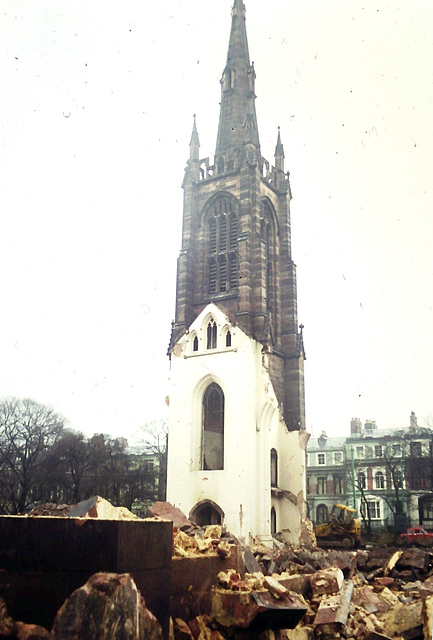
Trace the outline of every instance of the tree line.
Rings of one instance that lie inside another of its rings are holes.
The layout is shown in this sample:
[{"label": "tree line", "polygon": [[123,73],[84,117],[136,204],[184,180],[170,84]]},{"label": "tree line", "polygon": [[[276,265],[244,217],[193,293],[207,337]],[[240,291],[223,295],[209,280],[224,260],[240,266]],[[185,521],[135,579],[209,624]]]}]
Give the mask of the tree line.
[{"label": "tree line", "polygon": [[113,438],[104,434],[97,434],[90,437],[66,427],[66,419],[49,407],[29,399],[7,398],[0,401],[0,514],[21,514],[27,512],[35,506],[49,502],[60,504],[75,504],[94,495],[99,495],[108,500],[115,506],[124,506],[141,516],[145,515],[147,507],[155,500],[165,500],[167,439],[164,423],[154,423],[143,428],[143,442],[139,452],[129,451],[125,438]]}]

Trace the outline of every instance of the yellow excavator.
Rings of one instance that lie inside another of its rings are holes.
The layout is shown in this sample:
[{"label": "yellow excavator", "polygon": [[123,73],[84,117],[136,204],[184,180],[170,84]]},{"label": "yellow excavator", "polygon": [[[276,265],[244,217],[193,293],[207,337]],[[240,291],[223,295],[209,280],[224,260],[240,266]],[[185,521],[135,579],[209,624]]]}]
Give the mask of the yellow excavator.
[{"label": "yellow excavator", "polygon": [[359,546],[361,542],[361,525],[360,520],[356,517],[357,513],[356,510],[346,505],[339,504],[335,504],[332,509],[330,517],[328,521],[315,527],[314,532],[317,540],[317,544],[322,547],[342,547],[348,549]]}]

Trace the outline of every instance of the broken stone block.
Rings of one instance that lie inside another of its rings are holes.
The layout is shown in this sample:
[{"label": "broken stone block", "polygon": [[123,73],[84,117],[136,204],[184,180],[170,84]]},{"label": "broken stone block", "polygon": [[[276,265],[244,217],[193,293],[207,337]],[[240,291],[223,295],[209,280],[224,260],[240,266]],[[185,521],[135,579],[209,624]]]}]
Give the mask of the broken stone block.
[{"label": "broken stone block", "polygon": [[210,636],[210,630],[209,628],[211,623],[209,615],[201,615],[189,621],[188,620],[188,625],[192,633],[194,640],[198,640],[200,637],[206,636],[206,632],[209,631]]},{"label": "broken stone block", "polygon": [[8,615],[6,604],[2,597],[0,599],[0,636],[10,637],[14,637],[16,635],[17,627],[16,622]]},{"label": "broken stone block", "polygon": [[278,599],[284,596],[288,593],[288,589],[282,585],[279,581],[274,578],[270,576],[264,577],[263,583],[264,587],[268,589],[272,595]]},{"label": "broken stone block", "polygon": [[393,553],[391,557],[385,564],[383,570],[384,576],[388,576],[388,575],[392,570],[395,566],[400,558],[403,554],[403,550],[399,550],[394,553]]},{"label": "broken stone block", "polygon": [[310,579],[311,587],[313,595],[333,594],[339,592],[344,580],[343,572],[338,568],[329,568],[317,572],[312,575]]},{"label": "broken stone block", "polygon": [[349,614],[353,591],[353,582],[349,579],[339,593],[332,595],[326,595],[322,597],[321,601],[314,620],[314,626],[316,633],[321,635],[328,634],[340,634],[346,625]]},{"label": "broken stone block", "polygon": [[68,517],[91,518],[99,518],[113,520],[139,520],[139,518],[125,507],[115,507],[108,501],[99,496],[94,496],[79,503],[70,510],[67,515]]},{"label": "broken stone block", "polygon": [[216,548],[216,551],[219,556],[226,558],[230,557],[231,553],[231,548],[229,543],[225,541],[220,541]]},{"label": "broken stone block", "polygon": [[305,598],[311,590],[311,586],[310,581],[311,574],[295,574],[291,575],[283,573],[278,577],[280,583],[290,591],[303,595]]},{"label": "broken stone block", "polygon": [[160,625],[154,616],[148,611],[132,577],[128,574],[99,573],[92,576],[85,585],[72,593],[58,612],[54,621],[52,632],[54,640],[75,640],[80,637],[89,640],[162,640],[162,633]]},{"label": "broken stone block", "polygon": [[173,622],[173,628],[174,640],[193,640],[193,636],[192,632],[190,628],[186,622],[179,618],[175,618]]},{"label": "broken stone block", "polygon": [[21,622],[17,622],[17,636],[18,640],[52,640],[52,634],[48,630],[41,626],[32,624],[28,624]]},{"label": "broken stone block", "polygon": [[364,585],[360,587],[357,587],[354,591],[353,597],[352,599],[353,603],[362,608],[369,613],[374,613],[380,610],[385,611],[389,608],[384,606],[378,594],[374,592],[373,587],[369,585]]},{"label": "broken stone block", "polygon": [[417,569],[423,573],[427,572],[429,564],[429,553],[421,549],[415,547],[411,547],[403,552],[396,565],[397,569],[399,568],[404,569]]},{"label": "broken stone block", "polygon": [[305,626],[302,627],[298,626],[294,629],[289,629],[279,630],[276,634],[276,640],[313,640],[314,636],[314,631],[311,627]]},{"label": "broken stone block", "polygon": [[374,585],[378,587],[379,588],[386,587],[384,586],[388,587],[394,583],[394,578],[392,578],[388,576],[384,576],[382,577],[378,577],[374,578]]},{"label": "broken stone block", "polygon": [[422,625],[422,601],[416,601],[411,603],[405,604],[399,602],[382,617],[384,624],[384,633],[390,636],[401,636],[406,632]]},{"label": "broken stone block", "polygon": [[333,634],[340,633],[347,623],[353,591],[353,582],[349,579],[339,593],[332,595],[326,595],[322,597],[314,622],[316,633],[322,634]]},{"label": "broken stone block", "polygon": [[157,501],[152,506],[148,508],[148,516],[164,520],[169,520],[173,522],[173,527],[179,528],[184,527],[189,527],[194,524],[188,519],[182,511],[168,502]]},{"label": "broken stone block", "polygon": [[432,594],[433,594],[433,576],[431,576],[425,580],[418,588],[419,593],[422,597],[426,597]]},{"label": "broken stone block", "polygon": [[422,611],[423,619],[423,632],[425,640],[431,640],[433,637],[433,595],[429,595],[424,599]]},{"label": "broken stone block", "polygon": [[400,602],[398,598],[388,587],[384,587],[384,589],[379,593],[379,597],[381,602],[385,608],[379,606],[379,610],[386,611],[393,607],[397,606]]},{"label": "broken stone block", "polygon": [[222,534],[222,529],[221,525],[210,525],[206,527],[204,534],[204,538],[219,539],[221,538]]}]

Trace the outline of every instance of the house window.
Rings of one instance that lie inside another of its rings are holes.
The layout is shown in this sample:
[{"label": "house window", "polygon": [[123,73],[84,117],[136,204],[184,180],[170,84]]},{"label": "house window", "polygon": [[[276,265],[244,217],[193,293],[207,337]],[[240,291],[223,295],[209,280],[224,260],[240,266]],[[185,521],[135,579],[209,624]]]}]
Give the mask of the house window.
[{"label": "house window", "polygon": [[276,534],[277,530],[277,525],[276,512],[274,507],[272,507],[271,510],[271,515],[270,519],[271,523],[271,534],[274,535]]},{"label": "house window", "polygon": [[419,510],[422,517],[423,522],[427,520],[432,521],[433,519],[433,499],[423,498],[425,499],[419,498]]},{"label": "house window", "polygon": [[231,332],[229,331],[227,331],[225,338],[225,343],[226,347],[231,347],[232,342],[231,337]]},{"label": "house window", "polygon": [[198,350],[198,338],[196,335],[193,340],[193,352],[197,352]]},{"label": "house window", "polygon": [[402,449],[401,444],[393,444],[392,447],[392,455],[395,457],[401,457],[402,453]]},{"label": "house window", "polygon": [[343,478],[340,476],[334,476],[334,494],[339,495],[343,494]]},{"label": "house window", "polygon": [[238,259],[237,255],[238,225],[237,218],[232,201],[228,198],[220,197],[212,205],[208,219],[208,239],[207,243],[208,251],[207,261],[208,269],[208,294],[222,293],[236,288],[238,284]]},{"label": "house window", "polygon": [[307,494],[310,494],[310,476],[307,475],[306,480],[306,490]]},{"label": "house window", "polygon": [[324,477],[318,477],[317,480],[317,494],[319,494],[324,495],[326,492],[326,478]]},{"label": "house window", "polygon": [[394,488],[402,488],[403,485],[402,480],[402,475],[401,471],[397,470],[396,470],[393,475],[393,482]]},{"label": "house window", "polygon": [[326,460],[325,457],[325,453],[318,453],[317,456],[317,464],[320,465],[325,465]]},{"label": "house window", "polygon": [[410,445],[410,455],[416,457],[421,457],[421,442],[411,442]]},{"label": "house window", "polygon": [[212,383],[207,388],[203,397],[203,423],[202,446],[202,470],[223,470],[224,440],[224,395],[222,390],[216,383]]},{"label": "house window", "polygon": [[356,457],[356,458],[361,459],[362,459],[365,457],[365,453],[364,446],[356,446],[356,451],[355,449]]},{"label": "house window", "polygon": [[383,455],[383,449],[382,445],[375,445],[374,449],[374,453],[375,457],[381,458]]},{"label": "house window", "polygon": [[384,489],[385,487],[385,477],[383,473],[384,472],[378,471],[375,476],[375,488],[378,489]]},{"label": "house window", "polygon": [[338,452],[334,452],[334,464],[341,464],[343,461],[343,452],[339,451]]},{"label": "house window", "polygon": [[323,504],[321,504],[317,506],[316,511],[316,523],[318,524],[322,524],[328,521],[329,517],[328,509],[327,505]]},{"label": "house window", "polygon": [[211,319],[208,324],[207,329],[207,349],[215,349],[217,345],[217,326],[214,320],[215,319]]},{"label": "house window", "polygon": [[366,487],[366,478],[364,472],[359,472],[357,477],[358,483],[358,487],[361,489],[365,489]]},{"label": "house window", "polygon": [[366,501],[368,503],[362,502],[360,510],[362,515],[366,518],[368,517],[372,520],[378,520],[381,518],[380,511],[380,501]]},{"label": "house window", "polygon": [[271,487],[277,487],[278,485],[278,456],[277,451],[273,448],[271,451]]}]

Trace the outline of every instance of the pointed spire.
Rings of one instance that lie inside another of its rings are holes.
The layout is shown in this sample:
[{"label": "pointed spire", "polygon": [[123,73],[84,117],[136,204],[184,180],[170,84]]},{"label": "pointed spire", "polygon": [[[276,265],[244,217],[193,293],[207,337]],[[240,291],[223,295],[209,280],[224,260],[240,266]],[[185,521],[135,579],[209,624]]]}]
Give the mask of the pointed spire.
[{"label": "pointed spire", "polygon": [[199,161],[199,150],[200,146],[196,123],[196,114],[194,114],[193,117],[194,118],[193,127],[190,143],[190,160]]},{"label": "pointed spire", "polygon": [[278,129],[278,133],[277,142],[275,150],[275,167],[277,170],[284,171],[284,149],[281,141],[280,128],[279,126]]},{"label": "pointed spire", "polygon": [[232,20],[226,65],[221,80],[221,92],[222,90],[220,117],[215,155],[231,152],[245,144],[246,138],[256,146],[260,147],[255,106],[255,95],[254,91],[255,79],[254,66],[250,64],[245,18],[245,6],[243,0],[235,0],[232,11]]}]

